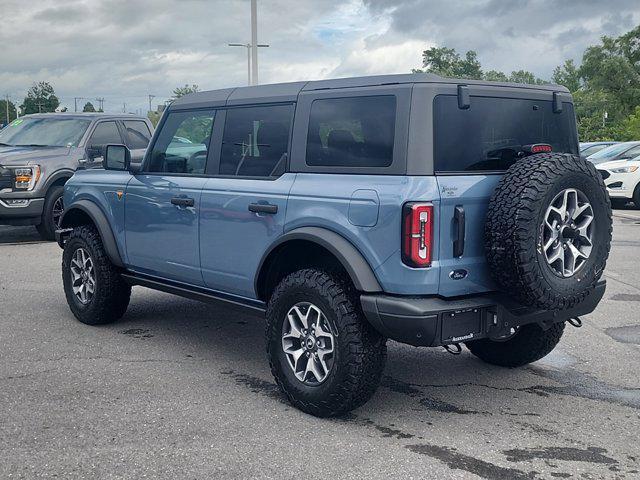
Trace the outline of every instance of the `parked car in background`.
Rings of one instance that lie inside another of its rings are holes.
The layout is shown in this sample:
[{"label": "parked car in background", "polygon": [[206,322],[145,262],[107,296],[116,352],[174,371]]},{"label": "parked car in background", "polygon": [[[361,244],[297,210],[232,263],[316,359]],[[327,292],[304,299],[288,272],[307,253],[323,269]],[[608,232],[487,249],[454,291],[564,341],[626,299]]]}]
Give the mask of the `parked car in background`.
[{"label": "parked car in background", "polygon": [[630,142],[626,142],[614,144],[607,147],[587,157],[589,161],[597,165],[601,163],[614,161],[615,160],[628,160],[636,157],[640,155],[640,141],[634,141]]},{"label": "parked car in background", "polygon": [[628,160],[619,160],[609,161],[597,164],[597,168],[603,178],[613,205],[619,207],[623,206],[632,200],[636,208],[640,209],[640,156],[636,157]]},{"label": "parked car in background", "polygon": [[51,240],[55,239],[55,230],[64,210],[62,195],[63,186],[79,167],[97,168],[102,166],[102,147],[107,144],[124,144],[132,150],[132,156],[141,160],[153,132],[153,126],[148,119],[131,115],[113,115],[101,113],[70,114],[66,113],[26,115],[16,120],[0,131],[0,225],[35,225],[43,239]]},{"label": "parked car in background", "polygon": [[611,241],[611,209],[603,181],[593,165],[580,157],[572,98],[567,89],[557,85],[518,85],[443,78],[425,73],[300,82],[193,93],[173,101],[165,112],[141,165],[130,165],[127,148],[117,144],[106,148],[104,172],[78,172],[65,186],[66,211],[57,234],[63,252],[62,277],[68,305],[80,322],[92,325],[111,323],[126,313],[133,284],[267,314],[267,355],[277,383],[296,407],[318,416],[340,415],[367,402],[383,375],[387,338],[417,346],[442,346],[459,353],[463,341],[472,353],[489,364],[518,367],[545,357],[558,344],[567,321],[579,326],[579,316],[593,311],[605,292],[603,273]]},{"label": "parked car in background", "polygon": [[603,149],[607,147],[615,144],[620,142],[606,141],[601,142],[582,142],[579,144],[580,150],[580,155],[587,157],[594,154]]}]

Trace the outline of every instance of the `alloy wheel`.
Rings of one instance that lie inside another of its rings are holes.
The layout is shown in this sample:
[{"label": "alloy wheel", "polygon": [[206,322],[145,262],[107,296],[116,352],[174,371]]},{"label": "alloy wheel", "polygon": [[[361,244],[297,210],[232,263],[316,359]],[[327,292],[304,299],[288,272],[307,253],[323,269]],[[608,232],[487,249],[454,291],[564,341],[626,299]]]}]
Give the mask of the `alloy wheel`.
[{"label": "alloy wheel", "polygon": [[594,211],[586,196],[579,190],[570,188],[562,191],[555,196],[545,214],[542,230],[541,250],[548,264],[556,275],[565,278],[571,277],[583,267],[590,255],[593,248],[594,228]]},{"label": "alloy wheel", "polygon": [[96,286],[96,278],[94,265],[90,255],[84,248],[77,248],[72,257],[70,268],[73,293],[81,304],[86,305],[93,299]]},{"label": "alloy wheel", "polygon": [[306,302],[299,302],[290,308],[283,323],[282,334],[282,347],[287,359],[288,363],[298,380],[308,385],[318,385],[325,381],[333,365],[334,357],[334,338],[325,315],[316,305]]}]

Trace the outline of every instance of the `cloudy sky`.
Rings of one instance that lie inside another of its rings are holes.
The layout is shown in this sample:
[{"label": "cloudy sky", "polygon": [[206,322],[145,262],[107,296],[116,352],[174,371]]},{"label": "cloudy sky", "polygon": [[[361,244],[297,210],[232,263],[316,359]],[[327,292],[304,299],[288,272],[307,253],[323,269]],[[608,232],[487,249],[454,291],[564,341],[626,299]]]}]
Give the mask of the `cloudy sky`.
[{"label": "cloudy sky", "polygon": [[[580,60],[583,50],[604,35],[619,35],[640,24],[640,2],[633,0],[258,0],[259,41],[272,46],[260,50],[260,82],[264,83],[381,73],[403,73],[421,65],[421,51],[433,45],[452,47],[461,52],[476,49],[484,69],[511,70],[527,69],[546,79],[565,58]],[[73,97],[105,98],[105,111],[122,111],[125,102],[127,111],[147,111],[147,94],[155,94],[154,105],[169,97],[176,86],[195,83],[205,90],[246,84],[246,50],[225,46],[230,42],[246,43],[250,39],[249,0],[0,0],[3,24],[0,30],[0,93],[21,101],[29,85],[42,79],[51,82],[63,103],[73,109]]]}]

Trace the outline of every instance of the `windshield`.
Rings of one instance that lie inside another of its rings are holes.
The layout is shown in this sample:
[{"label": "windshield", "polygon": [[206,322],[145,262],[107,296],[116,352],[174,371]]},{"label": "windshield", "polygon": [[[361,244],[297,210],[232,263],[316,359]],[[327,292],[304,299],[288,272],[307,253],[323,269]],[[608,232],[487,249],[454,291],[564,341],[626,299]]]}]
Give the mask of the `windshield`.
[{"label": "windshield", "polygon": [[12,122],[6,127],[0,131],[0,144],[11,146],[63,146],[68,147],[77,145],[90,124],[90,120],[75,118],[61,118],[23,118],[17,119]]},{"label": "windshield", "polygon": [[591,162],[595,163],[601,163],[613,158],[633,147],[635,145],[623,144],[615,144],[617,145],[612,145],[599,151],[588,157]]}]

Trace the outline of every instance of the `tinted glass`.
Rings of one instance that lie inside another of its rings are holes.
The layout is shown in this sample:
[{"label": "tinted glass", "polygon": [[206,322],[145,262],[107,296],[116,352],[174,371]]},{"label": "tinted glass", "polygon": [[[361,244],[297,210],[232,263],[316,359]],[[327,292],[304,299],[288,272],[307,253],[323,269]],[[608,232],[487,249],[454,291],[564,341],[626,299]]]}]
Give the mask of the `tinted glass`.
[{"label": "tinted glass", "polygon": [[220,174],[225,175],[268,177],[276,175],[283,170],[286,162],[293,109],[293,105],[280,105],[276,106],[252,107],[231,109],[227,111],[223,139],[220,167]]},{"label": "tinted glass", "polygon": [[172,112],[168,114],[162,126],[154,145],[146,171],[172,173],[200,175],[204,174],[214,119],[215,110],[200,110],[187,112]]},{"label": "tinted glass", "polygon": [[147,124],[142,121],[123,121],[126,130],[128,139],[128,147],[131,149],[143,149],[148,146],[151,136],[150,130]]},{"label": "tinted glass", "polygon": [[589,160],[596,164],[601,163],[612,160],[623,154],[627,151],[634,146],[634,144],[620,143],[619,144],[615,144],[603,149],[596,153],[589,156]]},{"label": "tinted glass", "polygon": [[471,171],[498,171],[505,170],[518,159],[523,146],[538,143],[550,144],[554,152],[578,154],[578,148],[573,106],[565,102],[562,113],[553,113],[552,102],[517,99],[478,97],[471,97],[471,105],[469,109],[459,109],[457,96],[436,96],[434,103],[434,112],[435,170],[442,172]]},{"label": "tinted glass", "polygon": [[91,146],[98,146],[112,144],[123,144],[116,122],[100,122],[96,127],[91,137],[89,144]]},{"label": "tinted glass", "polygon": [[369,97],[359,97],[315,100],[311,108],[306,155],[306,163],[311,166],[372,167],[385,167],[391,165],[393,157],[393,148],[395,128],[396,104],[395,96],[371,96]]},{"label": "tinted glass", "polygon": [[35,145],[54,146],[77,146],[91,122],[89,119],[67,118],[30,118],[28,117],[16,119],[0,131],[0,143],[15,146]]}]

